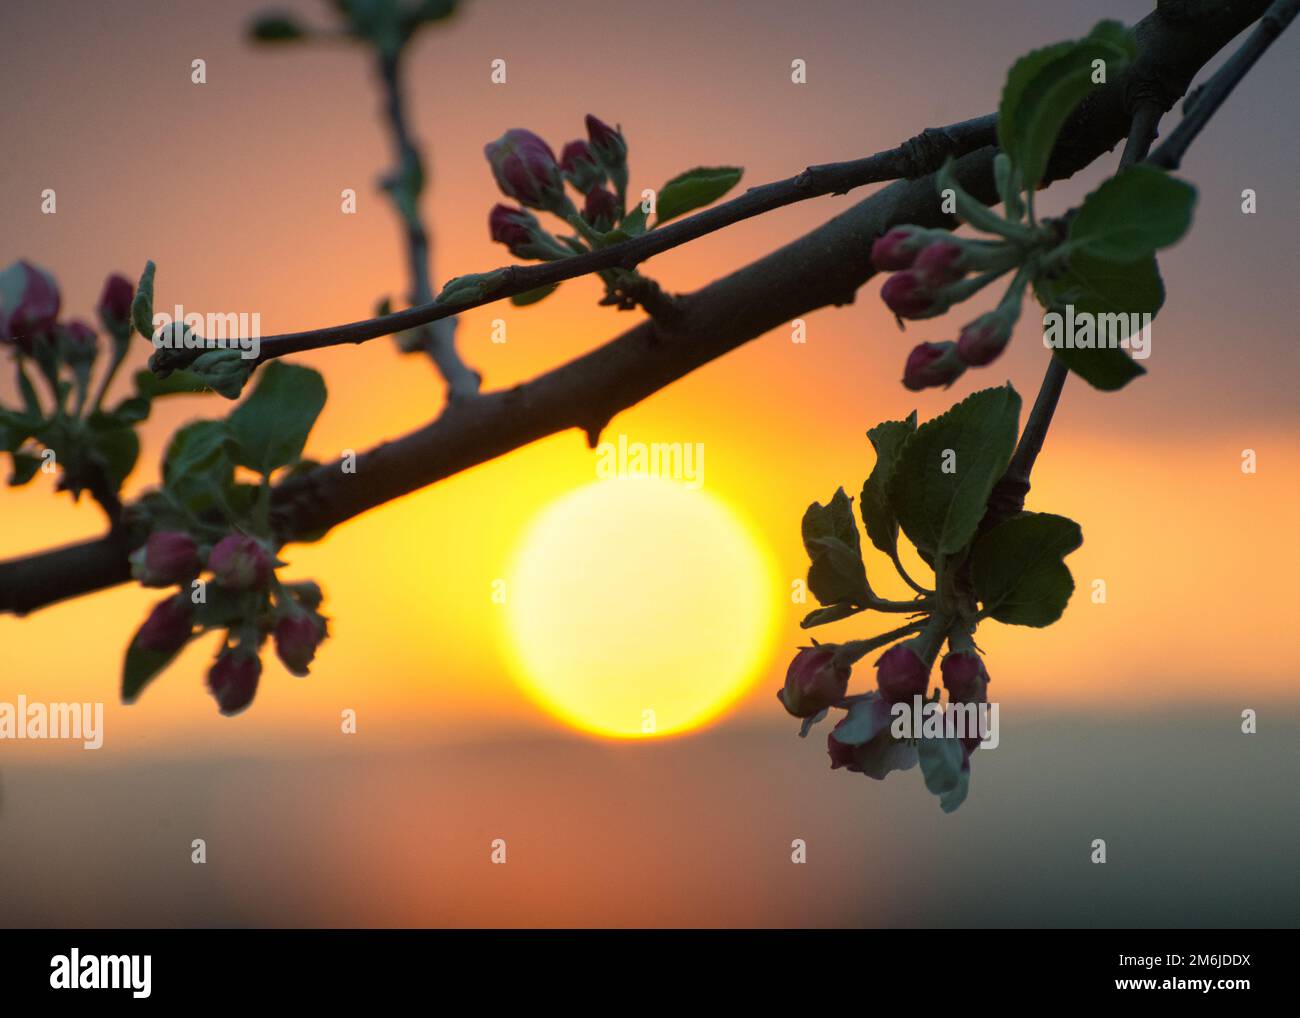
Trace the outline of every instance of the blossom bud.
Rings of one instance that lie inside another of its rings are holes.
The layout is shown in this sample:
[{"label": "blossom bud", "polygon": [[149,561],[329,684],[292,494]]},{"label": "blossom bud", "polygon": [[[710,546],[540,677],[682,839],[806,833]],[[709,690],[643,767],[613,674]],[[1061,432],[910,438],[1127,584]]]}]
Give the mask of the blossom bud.
[{"label": "blossom bud", "polygon": [[891,704],[908,700],[917,695],[925,695],[928,689],[930,667],[917,653],[909,643],[898,644],[884,653],[877,663],[877,684],[884,698]]},{"label": "blossom bud", "polygon": [[981,658],[975,653],[967,651],[952,652],[945,656],[941,665],[941,670],[943,685],[949,691],[950,701],[960,703],[982,703],[986,701],[988,676]]},{"label": "blossom bud", "polygon": [[98,353],[98,338],[94,330],[80,320],[76,320],[56,326],[59,353],[70,366],[89,366],[93,363]]},{"label": "blossom bud", "polygon": [[612,171],[626,166],[627,146],[625,139],[620,130],[612,127],[588,113],[585,120],[591,152],[604,168]]},{"label": "blossom bud", "polygon": [[555,211],[567,200],[564,195],[561,174],[552,151],[545,141],[532,132],[524,129],[510,129],[500,139],[485,146],[485,152],[499,188],[506,195],[519,201],[527,207]]},{"label": "blossom bud", "polygon": [[134,286],[130,281],[118,274],[112,274],[107,277],[97,305],[98,316],[105,329],[114,334],[129,332],[131,318],[131,309],[134,296]]},{"label": "blossom bud", "polygon": [[492,209],[489,218],[491,239],[506,246],[516,257],[523,257],[520,249],[532,241],[534,228],[539,226],[536,218],[524,210],[498,203]]},{"label": "blossom bud", "polygon": [[908,270],[893,274],[885,282],[881,290],[882,301],[900,318],[918,319],[941,312],[943,308],[936,309],[935,294],[927,280],[918,273]]},{"label": "blossom bud", "polygon": [[50,331],[56,322],[61,304],[60,292],[54,279],[49,273],[25,261],[17,261],[0,272],[0,342],[12,342],[29,355],[34,351],[37,338]]},{"label": "blossom bud", "polygon": [[232,534],[220,540],[210,552],[207,564],[219,586],[234,590],[250,590],[265,587],[272,570],[271,559],[261,544],[252,538],[241,534]]},{"label": "blossom bud", "polygon": [[611,230],[621,216],[622,211],[619,207],[617,197],[610,191],[602,187],[595,187],[587,193],[582,212],[583,219],[596,230],[603,232]]},{"label": "blossom bud", "polygon": [[966,364],[972,366],[982,366],[992,362],[1002,353],[1011,337],[1014,319],[1010,320],[1007,314],[1000,313],[1000,309],[982,315],[962,329],[957,342],[958,357]]},{"label": "blossom bud", "polygon": [[145,586],[164,587],[184,582],[197,574],[200,566],[197,544],[188,534],[178,531],[159,531],[150,535],[145,544],[130,556],[133,577]]},{"label": "blossom bud", "polygon": [[166,599],[156,604],[136,635],[134,644],[140,650],[168,653],[176,651],[186,643],[192,633],[193,605],[183,594]]},{"label": "blossom bud", "polygon": [[875,240],[871,250],[871,260],[875,269],[882,272],[903,270],[911,267],[927,235],[927,231],[913,226],[903,226],[894,228]]},{"label": "blossom bud", "polygon": [[938,240],[927,245],[918,252],[911,269],[933,288],[960,280],[965,274],[965,270],[962,266],[964,250],[959,244],[951,240]]},{"label": "blossom bud", "polygon": [[560,167],[564,176],[579,192],[586,194],[593,188],[604,184],[606,177],[605,173],[586,141],[576,140],[568,143],[561,152]]},{"label": "blossom bud", "polygon": [[228,716],[238,713],[249,705],[254,697],[261,671],[261,661],[255,653],[240,648],[223,650],[210,670],[207,677],[208,688],[217,701],[221,713]]},{"label": "blossom bud", "polygon": [[967,368],[957,355],[956,344],[950,341],[938,343],[922,343],[912,350],[906,361],[903,383],[908,390],[917,391],[930,387],[951,385]]},{"label": "blossom bud", "polygon": [[308,667],[314,656],[317,647],[324,637],[324,627],[317,617],[302,612],[287,613],[277,622],[273,633],[277,655],[288,670],[293,674],[300,677],[308,674]]},{"label": "blossom bud", "polygon": [[795,717],[805,718],[813,716],[844,698],[851,671],[851,666],[835,661],[835,647],[828,645],[801,648],[789,666],[784,686],[777,694],[785,709]]}]

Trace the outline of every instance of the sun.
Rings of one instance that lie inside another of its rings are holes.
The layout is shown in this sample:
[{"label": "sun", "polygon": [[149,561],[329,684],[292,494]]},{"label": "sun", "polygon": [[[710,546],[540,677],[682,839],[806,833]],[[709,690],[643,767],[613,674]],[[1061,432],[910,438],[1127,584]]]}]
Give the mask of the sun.
[{"label": "sun", "polygon": [[550,714],[583,731],[618,738],[652,738],[695,729],[716,718],[748,689],[770,649],[774,616],[774,571],[768,554],[748,525],[712,494],[665,480],[640,477],[598,481],[570,492],[544,509],[527,528],[507,579],[507,634],[515,676],[526,693]]}]

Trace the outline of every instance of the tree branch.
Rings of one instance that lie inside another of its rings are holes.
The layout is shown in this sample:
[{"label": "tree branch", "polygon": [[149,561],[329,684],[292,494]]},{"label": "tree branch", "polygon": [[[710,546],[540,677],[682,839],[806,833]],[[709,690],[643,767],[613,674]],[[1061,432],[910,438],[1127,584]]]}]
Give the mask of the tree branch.
[{"label": "tree branch", "polygon": [[[932,178],[894,183],[792,243],[680,300],[682,315],[670,330],[651,321],[641,323],[610,342],[527,383],[448,405],[439,419],[402,438],[379,446],[358,457],[355,474],[344,474],[338,461],[282,481],[274,492],[272,519],[285,539],[325,529],[379,505],[570,426],[584,429],[592,445],[610,417],[686,374],[776,326],[822,306],[852,302],[857,289],[874,274],[869,259],[870,240],[894,225],[953,226],[955,221],[941,212]],[[1044,180],[1063,179],[1113,147],[1131,127],[1124,95],[1147,74],[1185,86],[1203,63],[1265,10],[1266,3],[1165,3],[1136,27],[1141,55],[1125,79],[1100,88],[1069,120]],[[125,581],[130,570],[120,541],[107,537],[0,564],[0,611],[24,612]],[[991,168],[995,149],[988,145],[958,159],[953,170],[963,189],[990,205],[997,200]],[[662,230],[685,227],[700,216]],[[404,320],[396,330],[420,324]],[[608,258],[612,248],[594,255]]]}]

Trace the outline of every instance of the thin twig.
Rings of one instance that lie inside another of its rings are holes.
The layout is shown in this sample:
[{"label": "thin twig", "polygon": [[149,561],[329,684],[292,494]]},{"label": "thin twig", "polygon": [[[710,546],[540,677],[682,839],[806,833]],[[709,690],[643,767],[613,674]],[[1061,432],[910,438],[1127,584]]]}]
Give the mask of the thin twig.
[{"label": "thin twig", "polygon": [[1171,170],[1179,168],[1185,152],[1227,97],[1260,57],[1300,13],[1300,0],[1276,0],[1262,16],[1247,39],[1209,80],[1190,95],[1184,105],[1185,117],[1148,159],[1152,164]]},{"label": "thin twig", "polygon": [[[497,282],[481,297],[445,305],[433,301],[380,317],[342,325],[262,338],[258,362],[322,347],[362,342],[427,325],[463,311],[608,268],[632,269],[652,257],[733,224],[800,201],[831,194],[842,194],[867,184],[922,176],[937,169],[945,159],[984,147],[995,140],[996,116],[992,114],[940,128],[932,128],[894,148],[855,160],[811,166],[792,178],[752,188],[741,196],[619,244],[563,260],[535,265],[512,265],[496,270]],[[204,351],[197,349],[168,351],[167,369],[181,368]]]},{"label": "thin twig", "polygon": [[[412,167],[423,168],[424,162],[415,145],[408,127],[402,88],[400,55],[380,54],[379,72],[385,95],[385,112],[396,155],[396,166],[389,177],[397,184]],[[449,400],[475,396],[482,378],[462,361],[455,347],[455,317],[448,317],[427,325],[422,330],[426,350],[446,382]],[[431,278],[429,235],[418,209],[419,194],[414,194],[411,210],[403,210],[394,197],[393,203],[405,228],[411,291],[410,300],[413,305],[427,305],[434,300]]]}]

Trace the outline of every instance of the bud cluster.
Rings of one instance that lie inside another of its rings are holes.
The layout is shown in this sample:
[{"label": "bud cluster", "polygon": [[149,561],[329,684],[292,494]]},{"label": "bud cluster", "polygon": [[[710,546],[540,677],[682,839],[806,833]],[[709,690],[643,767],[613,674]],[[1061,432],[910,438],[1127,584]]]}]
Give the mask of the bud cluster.
[{"label": "bud cluster", "polygon": [[[226,533],[208,546],[183,530],[157,530],[131,556],[133,576],[147,587],[181,586],[179,591],[156,605],[135,636],[131,649],[171,657],[196,635],[211,630],[226,630],[221,648],[207,675],[207,686],[224,715],[239,713],[254,699],[261,673],[260,647],[271,637],[278,657],[291,675],[306,676],[319,644],[328,636],[327,621],[318,611],[322,598],[319,587],[313,582],[281,583],[274,572],[280,563],[260,539],[245,533]],[[198,579],[205,569],[211,582]]]},{"label": "bud cluster", "polygon": [[[1020,247],[1008,241],[968,240],[944,231],[902,225],[891,230],[874,241],[870,257],[877,271],[894,273],[882,285],[881,298],[899,319],[922,319],[940,315],[1013,267],[1022,259]],[[905,366],[903,384],[913,391],[952,384],[968,367],[986,365],[999,356],[1009,340],[1016,321],[1028,276],[1023,272],[1017,275],[998,309],[981,316],[964,327],[957,341],[921,343],[911,351]]]},{"label": "bud cluster", "polygon": [[[627,176],[627,145],[621,131],[588,114],[586,121],[587,138],[566,143],[558,160],[545,140],[527,129],[513,128],[484,148],[498,189],[524,207],[497,204],[488,216],[492,240],[504,244],[517,257],[541,261],[557,260],[587,249],[594,236],[608,232],[624,217]],[[550,212],[575,230],[577,234],[560,239],[547,230],[527,209]],[[581,197],[580,210],[565,190],[567,182]]]}]

